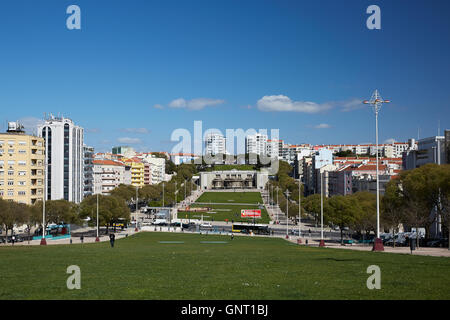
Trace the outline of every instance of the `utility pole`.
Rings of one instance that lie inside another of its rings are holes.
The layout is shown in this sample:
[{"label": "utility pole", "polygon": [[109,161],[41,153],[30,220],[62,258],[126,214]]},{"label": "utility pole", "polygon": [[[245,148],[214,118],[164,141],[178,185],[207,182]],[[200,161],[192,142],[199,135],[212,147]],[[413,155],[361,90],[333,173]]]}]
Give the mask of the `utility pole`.
[{"label": "utility pole", "polygon": [[323,179],[322,172],[320,172],[320,176],[321,192],[321,239],[319,245],[319,247],[324,247],[325,245],[323,235]]},{"label": "utility pole", "polygon": [[298,243],[301,243],[301,180],[299,176],[299,236]]},{"label": "utility pole", "polygon": [[47,169],[48,161],[47,163],[48,151],[48,127],[46,127],[45,130],[45,147],[44,168],[44,182],[43,203],[43,214],[42,233],[42,237],[40,243],[40,245],[47,245],[47,243],[45,237],[46,226],[45,225],[45,206],[47,191]]},{"label": "utility pole", "polygon": [[97,194],[97,213],[96,211],[97,215],[97,230],[96,235],[97,233],[96,240],[94,241],[99,242],[99,194]]},{"label": "utility pole", "polygon": [[288,217],[289,200],[289,197],[290,193],[288,189],[287,189],[285,193],[286,197],[287,197],[286,214],[286,239],[289,239],[288,226],[289,226]]},{"label": "utility pole", "polygon": [[376,173],[377,195],[377,233],[376,238],[374,242],[373,251],[384,251],[383,241],[380,239],[380,206],[379,183],[379,164],[378,155],[379,151],[378,138],[378,115],[383,103],[390,103],[390,100],[383,100],[379,94],[378,90],[375,90],[372,96],[370,101],[366,100],[362,103],[371,105],[374,109],[376,120]]},{"label": "utility pole", "polygon": [[136,216],[135,214],[136,224],[135,230],[137,233],[138,229],[138,186],[136,186]]}]

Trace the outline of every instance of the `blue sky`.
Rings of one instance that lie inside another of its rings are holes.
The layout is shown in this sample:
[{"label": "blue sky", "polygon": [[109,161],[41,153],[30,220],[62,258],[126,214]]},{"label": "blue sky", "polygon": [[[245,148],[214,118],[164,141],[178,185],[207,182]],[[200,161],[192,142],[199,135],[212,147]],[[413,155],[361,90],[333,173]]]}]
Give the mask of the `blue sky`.
[{"label": "blue sky", "polygon": [[[343,0],[297,1],[234,1],[208,0],[202,1],[88,0],[1,0],[0,5],[0,119],[3,131],[6,121],[21,119],[29,126],[46,113],[64,114],[86,129],[85,142],[100,151],[110,150],[112,146],[128,144],[139,150],[171,150],[170,136],[174,129],[183,128],[193,131],[194,120],[203,120],[203,129],[279,129],[281,138],[290,143],[336,144],[374,142],[375,120],[373,112],[355,101],[369,99],[374,89],[378,89],[383,97],[393,102],[383,107],[380,116],[380,142],[391,138],[401,142],[416,136],[420,127],[420,137],[436,135],[439,121],[442,130],[450,128],[450,18],[450,2],[445,0],[421,1],[394,0],[386,1]],[[76,3],[81,9],[81,30],[67,30],[66,25],[66,7]],[[381,30],[367,30],[366,25],[366,9],[371,3],[381,7]]]}]

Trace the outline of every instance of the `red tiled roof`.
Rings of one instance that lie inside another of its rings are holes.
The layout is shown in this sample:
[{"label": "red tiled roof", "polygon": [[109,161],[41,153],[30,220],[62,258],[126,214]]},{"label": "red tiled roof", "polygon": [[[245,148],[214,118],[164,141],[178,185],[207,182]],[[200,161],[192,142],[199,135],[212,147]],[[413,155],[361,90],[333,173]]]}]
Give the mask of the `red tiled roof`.
[{"label": "red tiled roof", "polygon": [[124,164],[111,160],[93,160],[93,164],[96,165],[94,164],[101,165],[107,165],[120,166],[124,166]]}]

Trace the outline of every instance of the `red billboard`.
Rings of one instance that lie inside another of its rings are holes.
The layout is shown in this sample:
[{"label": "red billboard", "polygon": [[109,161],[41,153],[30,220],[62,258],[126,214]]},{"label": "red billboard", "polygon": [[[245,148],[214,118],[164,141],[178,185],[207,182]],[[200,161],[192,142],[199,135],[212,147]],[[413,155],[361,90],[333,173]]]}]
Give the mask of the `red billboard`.
[{"label": "red billboard", "polygon": [[261,218],[261,210],[259,209],[242,209],[241,212],[241,218]]}]

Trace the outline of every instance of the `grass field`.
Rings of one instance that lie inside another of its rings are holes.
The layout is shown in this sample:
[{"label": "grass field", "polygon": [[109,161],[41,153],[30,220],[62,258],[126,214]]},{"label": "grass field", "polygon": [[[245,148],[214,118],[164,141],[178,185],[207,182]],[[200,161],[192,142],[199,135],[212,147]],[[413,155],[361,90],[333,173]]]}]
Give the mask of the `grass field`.
[{"label": "grass field", "polygon": [[[190,207],[210,207],[214,213],[203,213],[203,220],[225,221],[225,220],[237,222],[253,222],[253,218],[250,219],[246,218],[241,218],[241,209],[259,209],[258,203],[262,205],[263,201],[259,192],[206,192],[197,199],[196,203],[207,203],[207,205],[203,204],[194,204]],[[200,219],[201,213],[191,213],[179,212],[178,218],[185,219]],[[271,221],[265,208],[261,209],[261,210],[261,219],[255,219],[255,223],[263,223],[267,224]],[[237,205],[240,203],[245,205]]]},{"label": "grass field", "polygon": [[205,192],[198,198],[196,202],[227,203],[235,203],[262,204],[263,202],[260,192]]},{"label": "grass field", "polygon": [[[277,238],[236,237],[232,240],[226,236],[199,235],[164,233],[142,233],[116,241],[116,248],[110,248],[108,243],[100,243],[47,246],[32,246],[0,247],[0,258],[2,262],[2,270],[0,276],[0,299],[228,299],[446,299],[450,299],[450,259],[446,258],[319,248],[299,246]],[[81,270],[81,290],[67,290],[66,283],[68,276],[65,271],[69,265],[78,265]],[[381,290],[367,290],[366,281],[369,276],[366,272],[368,265],[378,265],[381,269]],[[200,243],[203,241],[221,241],[227,243]],[[184,243],[160,243],[165,241],[178,241]]]},{"label": "grass field", "polygon": [[[239,206],[233,205],[213,205],[215,204],[207,205],[195,204],[190,207],[203,207],[207,206],[212,208],[211,212],[203,213],[203,219],[207,221],[212,221],[213,218],[215,222],[216,221],[225,221],[226,218],[228,221],[241,222],[253,222],[253,218],[241,218],[241,209],[259,209],[258,205],[243,205]],[[185,213],[187,212],[178,212],[178,218],[185,219],[201,219],[201,213],[195,212]],[[261,219],[256,218],[255,221],[257,223],[263,223],[267,224],[271,221],[266,210],[267,209],[261,209]]]}]

